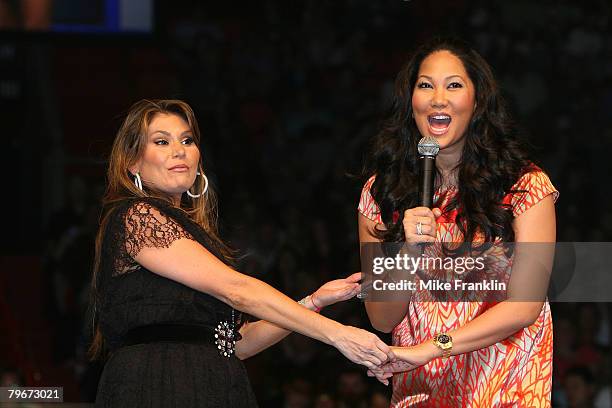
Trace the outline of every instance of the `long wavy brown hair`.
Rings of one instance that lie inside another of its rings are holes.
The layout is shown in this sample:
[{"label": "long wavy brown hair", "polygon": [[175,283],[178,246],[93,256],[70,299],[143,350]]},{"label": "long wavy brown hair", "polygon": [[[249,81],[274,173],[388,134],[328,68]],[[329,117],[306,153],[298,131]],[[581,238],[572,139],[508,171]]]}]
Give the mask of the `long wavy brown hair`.
[{"label": "long wavy brown hair", "polygon": [[[104,342],[97,320],[99,297],[99,290],[97,286],[103,238],[110,218],[119,204],[128,199],[138,197],[153,197],[166,201],[172,205],[173,201],[171,196],[150,186],[143,185],[143,191],[136,187],[133,176],[128,169],[136,163],[144,154],[148,136],[148,127],[157,114],[175,114],[185,120],[191,130],[196,146],[200,146],[200,132],[194,112],[188,104],[180,100],[144,100],[139,101],[132,105],[115,137],[110,155],[107,176],[107,186],[102,202],[102,213],[100,219],[100,226],[96,237],[92,284],[92,308],[94,335],[88,352],[91,359],[97,359],[103,354]],[[190,218],[204,229],[219,250],[225,258],[232,259],[233,251],[220,239],[217,226],[218,216],[216,196],[209,182],[208,191],[195,199],[184,193],[179,207],[187,213]],[[204,187],[203,177],[196,177],[195,185],[190,189],[196,194],[202,191]],[[201,158],[197,170],[205,175]]]}]

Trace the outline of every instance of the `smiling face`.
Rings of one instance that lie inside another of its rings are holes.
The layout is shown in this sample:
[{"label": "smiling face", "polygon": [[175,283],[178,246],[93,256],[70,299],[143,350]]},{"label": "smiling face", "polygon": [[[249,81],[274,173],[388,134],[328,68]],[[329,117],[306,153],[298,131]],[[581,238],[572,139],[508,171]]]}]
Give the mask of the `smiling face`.
[{"label": "smiling face", "polygon": [[453,147],[459,151],[463,146],[465,133],[473,114],[475,106],[475,88],[460,59],[446,49],[429,54],[421,63],[412,95],[412,105],[415,122],[422,136],[430,136],[435,137],[440,145],[441,151]]},{"label": "smiling face", "polygon": [[148,126],[146,143],[143,155],[129,170],[133,173],[139,172],[144,185],[173,196],[179,204],[181,195],[191,187],[195,180],[200,156],[200,152],[194,141],[192,131],[186,121],[176,114],[157,113],[153,118]]}]

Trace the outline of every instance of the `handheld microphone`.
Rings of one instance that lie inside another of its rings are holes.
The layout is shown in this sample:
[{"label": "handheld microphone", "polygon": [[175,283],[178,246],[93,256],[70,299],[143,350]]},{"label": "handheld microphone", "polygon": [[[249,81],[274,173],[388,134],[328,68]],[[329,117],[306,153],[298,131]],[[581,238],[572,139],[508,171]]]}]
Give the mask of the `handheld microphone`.
[{"label": "handheld microphone", "polygon": [[439,142],[433,137],[429,136],[425,136],[418,142],[419,162],[420,171],[419,186],[419,205],[424,207],[433,208],[434,179],[435,175],[435,159],[439,151]]}]

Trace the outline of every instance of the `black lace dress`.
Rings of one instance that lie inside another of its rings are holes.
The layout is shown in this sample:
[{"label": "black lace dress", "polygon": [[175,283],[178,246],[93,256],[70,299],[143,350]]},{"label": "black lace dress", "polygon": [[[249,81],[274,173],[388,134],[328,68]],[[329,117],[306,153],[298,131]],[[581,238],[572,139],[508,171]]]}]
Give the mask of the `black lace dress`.
[{"label": "black lace dress", "polygon": [[[133,259],[143,247],[168,248],[176,239],[185,238],[195,240],[221,259],[223,258],[205,232],[182,211],[159,200],[147,199],[127,200],[115,209],[108,222],[102,246],[101,263],[97,279],[98,315],[101,330],[110,353],[100,380],[95,406],[112,408],[167,407],[185,408],[192,407],[257,407],[243,363],[232,353],[225,353],[215,336],[215,328],[239,328],[241,315],[219,300],[144,269]],[[194,335],[189,329],[195,327],[210,335],[193,339]],[[206,265],[202,265],[202,273],[206,273]]]}]

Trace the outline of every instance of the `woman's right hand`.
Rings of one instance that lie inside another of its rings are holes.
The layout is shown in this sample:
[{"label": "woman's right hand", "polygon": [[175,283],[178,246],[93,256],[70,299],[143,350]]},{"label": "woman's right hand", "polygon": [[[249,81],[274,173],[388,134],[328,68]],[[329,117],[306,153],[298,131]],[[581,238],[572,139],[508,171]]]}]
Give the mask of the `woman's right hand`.
[{"label": "woman's right hand", "polygon": [[367,367],[373,369],[391,361],[395,361],[396,358],[391,348],[383,342],[375,335],[365,330],[349,326],[340,326],[343,328],[337,332],[332,340],[332,344],[346,357],[353,362]]},{"label": "woman's right hand", "polygon": [[404,211],[403,223],[405,238],[406,242],[414,245],[422,243],[429,243],[435,241],[437,228],[436,218],[440,217],[442,213],[439,208],[430,209],[426,207],[416,207]]}]

